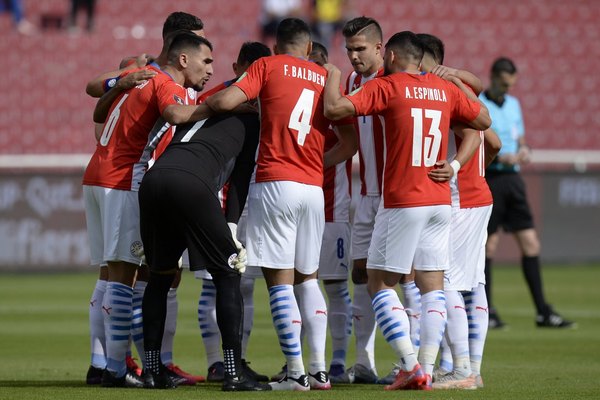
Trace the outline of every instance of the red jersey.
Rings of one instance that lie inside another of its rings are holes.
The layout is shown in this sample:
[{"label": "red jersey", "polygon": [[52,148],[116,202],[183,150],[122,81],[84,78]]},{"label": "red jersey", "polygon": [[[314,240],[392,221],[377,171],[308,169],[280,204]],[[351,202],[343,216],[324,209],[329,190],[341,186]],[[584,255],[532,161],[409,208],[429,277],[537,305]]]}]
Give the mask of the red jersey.
[{"label": "red jersey", "polygon": [[[383,128],[380,120],[377,116],[368,115],[355,118],[356,127],[359,137],[359,174],[361,182],[361,195],[380,196],[384,161],[384,145]],[[349,75],[346,84],[346,94],[350,93],[363,85],[367,82],[377,77],[383,76],[384,71],[381,67],[377,72],[368,77],[364,77],[360,74],[353,72]]]},{"label": "red jersey", "polygon": [[323,115],[323,89],[327,73],[325,69],[313,62],[288,55],[278,55],[257,59],[234,85],[240,88],[246,95],[248,99],[258,98],[261,122],[260,140],[257,155],[255,174],[255,182],[278,181],[291,181],[318,186],[323,184],[323,161],[324,135],[330,123]]},{"label": "red jersey", "polygon": [[156,76],[144,83],[122,93],[113,103],[101,137],[94,153],[86,169],[83,180],[84,185],[99,186],[116,189],[137,191],[147,167],[153,151],[163,135],[169,130],[170,125],[160,117],[167,106],[184,103],[186,95],[185,89],[173,81],[170,76],[154,66],[149,67],[157,72]]},{"label": "red jersey", "polygon": [[[325,203],[325,222],[349,222],[350,207],[351,199],[351,177],[352,159],[350,159],[324,170],[323,190]],[[329,129],[325,137],[325,151],[329,150],[339,141],[333,129]]]},{"label": "red jersey", "polygon": [[[480,130],[481,144],[469,161],[463,165],[459,171],[455,182],[451,182],[452,198],[452,204],[461,208],[470,208],[488,206],[493,204],[493,198],[485,177],[485,159],[484,132]],[[462,139],[457,135],[453,135],[455,142],[455,147],[459,149]],[[449,148],[449,154],[457,154],[454,149]],[[452,147],[452,141],[450,147]]]},{"label": "red jersey", "polygon": [[236,81],[234,80],[229,80],[231,81],[226,81],[221,83],[207,91],[198,96],[196,104],[200,104],[204,102],[206,99],[208,97],[230,86]]},{"label": "red jersey", "polygon": [[346,97],[353,103],[357,115],[380,114],[384,123],[385,145],[385,162],[383,184],[383,199],[385,208],[396,208],[451,204],[449,183],[433,182],[426,173],[434,167],[435,163],[446,156],[450,119],[456,119],[470,122],[476,118],[480,110],[479,103],[469,100],[464,93],[454,85],[432,74],[395,73],[369,82]]}]

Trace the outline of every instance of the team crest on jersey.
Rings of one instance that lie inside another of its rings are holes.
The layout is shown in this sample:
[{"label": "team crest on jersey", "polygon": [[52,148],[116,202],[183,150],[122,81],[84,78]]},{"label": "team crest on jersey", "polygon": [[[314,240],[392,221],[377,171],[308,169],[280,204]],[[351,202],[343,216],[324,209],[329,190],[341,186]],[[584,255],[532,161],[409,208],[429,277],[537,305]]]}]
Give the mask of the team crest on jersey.
[{"label": "team crest on jersey", "polygon": [[135,257],[141,257],[139,256],[143,255],[143,245],[141,241],[134,241],[131,245],[130,247],[130,251],[131,255]]},{"label": "team crest on jersey", "polygon": [[173,96],[175,101],[176,101],[177,104],[183,105],[185,104],[184,100],[180,97],[178,95],[174,94]]},{"label": "team crest on jersey", "polygon": [[234,262],[238,255],[237,253],[233,253],[233,254],[229,256],[228,260],[228,264],[230,268],[235,269]]},{"label": "team crest on jersey", "polygon": [[351,96],[357,93],[361,90],[362,90],[363,87],[359,87],[355,89],[349,94]]},{"label": "team crest on jersey", "polygon": [[187,95],[190,100],[195,100],[196,98],[196,93],[197,93],[195,89],[191,88],[187,88]]}]

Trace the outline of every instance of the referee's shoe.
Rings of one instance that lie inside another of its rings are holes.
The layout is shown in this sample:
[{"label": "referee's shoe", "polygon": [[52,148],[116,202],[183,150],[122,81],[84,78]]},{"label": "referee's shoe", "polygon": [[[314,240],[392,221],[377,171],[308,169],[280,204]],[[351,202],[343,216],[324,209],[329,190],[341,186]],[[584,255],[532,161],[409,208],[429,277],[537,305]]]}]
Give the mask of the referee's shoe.
[{"label": "referee's shoe", "polygon": [[572,321],[566,320],[553,310],[551,306],[548,305],[546,308],[546,312],[542,314],[538,314],[536,318],[536,323],[537,327],[562,328],[576,328],[576,323]]}]

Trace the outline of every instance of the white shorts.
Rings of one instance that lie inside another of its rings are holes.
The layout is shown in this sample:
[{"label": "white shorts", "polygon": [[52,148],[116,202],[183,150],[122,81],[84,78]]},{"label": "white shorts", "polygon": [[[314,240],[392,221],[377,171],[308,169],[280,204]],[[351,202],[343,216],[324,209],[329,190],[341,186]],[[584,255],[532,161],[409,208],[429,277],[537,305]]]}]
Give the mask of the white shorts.
[{"label": "white shorts", "polygon": [[319,265],[318,277],[322,280],[347,280],[350,263],[350,256],[349,252],[350,242],[350,224],[347,222],[326,222],[324,230]]},{"label": "white shorts", "polygon": [[449,261],[449,230],[451,215],[451,205],[446,205],[403,208],[380,208],[377,214],[373,235],[367,261],[367,269],[378,269],[403,274],[409,274],[414,264],[415,270],[432,271],[447,270]]},{"label": "white shorts", "polygon": [[366,259],[368,255],[369,246],[372,238],[376,215],[379,207],[381,196],[368,196],[360,195],[355,210],[352,228],[352,257],[354,260],[361,259]]},{"label": "white shorts", "polygon": [[142,247],[140,231],[138,192],[106,188],[97,186],[83,185],[83,191],[87,228],[89,238],[91,259],[91,265],[106,265],[110,261],[122,261],[139,265],[142,261],[136,254]]},{"label": "white shorts", "polygon": [[485,284],[485,246],[487,239],[487,228],[492,209],[492,205],[483,207],[465,208],[452,207],[452,212],[450,236],[450,264],[448,269],[445,273],[444,288],[448,290],[455,290],[462,291],[471,290],[481,283]]},{"label": "white shorts", "polygon": [[294,268],[302,274],[311,274],[317,272],[324,227],[324,200],[322,188],[318,186],[308,185],[290,181],[273,181],[271,182],[251,183],[248,198],[247,247],[249,265],[278,269],[289,269]]}]

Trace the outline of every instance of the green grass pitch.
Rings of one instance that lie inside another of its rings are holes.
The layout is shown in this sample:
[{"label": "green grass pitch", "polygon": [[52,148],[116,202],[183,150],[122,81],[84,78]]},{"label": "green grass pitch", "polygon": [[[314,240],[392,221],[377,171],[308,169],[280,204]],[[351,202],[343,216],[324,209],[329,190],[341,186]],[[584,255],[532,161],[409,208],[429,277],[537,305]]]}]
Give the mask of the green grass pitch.
[{"label": "green grass pitch", "polygon": [[[482,372],[486,388],[476,391],[384,392],[381,385],[337,385],[329,392],[287,393],[222,393],[218,385],[205,384],[168,391],[112,389],[85,386],[84,379],[89,364],[88,303],[96,278],[92,273],[0,275],[0,399],[179,399],[273,399],[279,397],[313,399],[481,399],[567,399],[600,398],[600,265],[546,266],[543,271],[546,294],[549,300],[562,315],[578,322],[578,329],[571,330],[535,329],[533,307],[519,268],[499,267],[495,269],[495,303],[510,328],[504,331],[491,331],[488,336]],[[201,283],[186,271],[179,292],[179,315],[174,355],[175,362],[188,371],[205,374],[207,367],[196,319],[196,309]],[[256,370],[270,375],[278,371],[284,362],[271,323],[264,280],[258,280],[255,291],[255,323],[247,356]],[[377,365],[380,376],[388,373],[394,360],[391,349],[378,333],[377,342]],[[353,342],[350,347],[349,364],[353,361]]]}]

